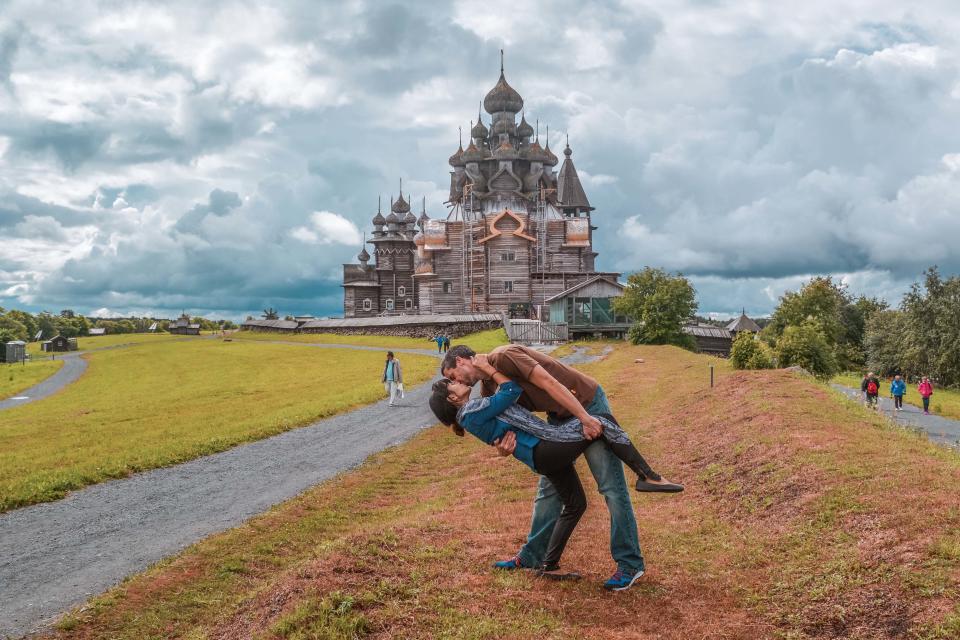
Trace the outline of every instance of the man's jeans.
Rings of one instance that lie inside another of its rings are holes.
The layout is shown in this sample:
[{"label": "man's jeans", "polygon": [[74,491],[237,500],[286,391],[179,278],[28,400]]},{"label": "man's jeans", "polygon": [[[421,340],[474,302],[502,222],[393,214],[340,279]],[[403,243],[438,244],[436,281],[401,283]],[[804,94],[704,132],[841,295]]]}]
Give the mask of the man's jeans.
[{"label": "man's jeans", "polygon": [[[603,442],[596,442],[586,449],[584,454],[591,472],[597,482],[599,492],[604,496],[610,515],[610,543],[611,555],[621,570],[632,573],[645,568],[639,544],[636,522],[621,462]],[[562,504],[553,486],[545,477],[541,476],[535,501],[530,530],[526,543],[518,553],[524,565],[536,567],[540,565],[545,555],[551,534],[562,509]],[[592,415],[604,413],[613,415],[602,387],[598,388],[594,400],[586,409]]]}]

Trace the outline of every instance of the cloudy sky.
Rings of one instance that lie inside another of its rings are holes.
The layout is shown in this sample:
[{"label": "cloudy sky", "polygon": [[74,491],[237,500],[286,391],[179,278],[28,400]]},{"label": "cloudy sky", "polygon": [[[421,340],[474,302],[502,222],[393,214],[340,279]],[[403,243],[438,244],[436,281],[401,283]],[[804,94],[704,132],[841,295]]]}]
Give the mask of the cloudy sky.
[{"label": "cloudy sky", "polygon": [[960,13],[955,2],[932,0],[915,9],[900,1],[810,0],[802,4],[755,1],[665,0],[658,2],[327,2],[48,2],[0,0],[0,306],[111,314],[180,312],[239,318],[270,305],[285,313],[337,314],[341,311],[340,266],[357,254],[381,193],[387,201],[399,183],[435,217],[443,216],[449,157],[484,93],[497,81],[499,48],[505,48],[508,81],[525,97],[527,118],[549,126],[555,149],[566,133],[595,212],[600,269],[628,272],[651,264],[690,275],[698,290],[702,312],[767,314],[780,294],[814,274],[837,274],[855,290],[895,301],[925,267],[937,263],[945,273],[960,273]]}]

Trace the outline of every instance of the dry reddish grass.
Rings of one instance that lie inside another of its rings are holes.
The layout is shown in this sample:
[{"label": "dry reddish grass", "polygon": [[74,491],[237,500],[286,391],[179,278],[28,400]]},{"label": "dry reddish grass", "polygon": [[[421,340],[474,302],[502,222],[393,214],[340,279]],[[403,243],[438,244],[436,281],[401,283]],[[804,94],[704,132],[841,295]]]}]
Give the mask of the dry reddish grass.
[{"label": "dry reddish grass", "polygon": [[[885,427],[875,415],[842,403],[824,387],[784,372],[729,372],[719,364],[717,387],[706,388],[706,359],[671,348],[624,348],[586,369],[603,382],[619,418],[657,469],[688,486],[681,496],[636,495],[635,504],[648,572],[636,588],[621,594],[605,593],[599,586],[614,568],[608,553],[607,513],[596,494],[564,557],[564,566],[580,570],[586,578],[579,583],[553,583],[528,575],[490,571],[489,562],[515,552],[526,531],[536,478],[515,461],[496,458],[476,441],[458,440],[442,429],[429,430],[410,443],[374,458],[360,470],[325,484],[235,530],[203,542],[172,561],[135,578],[67,621],[57,638],[210,638],[350,637],[326,625],[321,632],[296,617],[306,603],[350,601],[336,620],[361,620],[365,638],[863,638],[952,638],[960,567],[960,465],[955,454],[934,448],[923,439]],[[588,488],[593,484],[584,465],[580,472]]]}]

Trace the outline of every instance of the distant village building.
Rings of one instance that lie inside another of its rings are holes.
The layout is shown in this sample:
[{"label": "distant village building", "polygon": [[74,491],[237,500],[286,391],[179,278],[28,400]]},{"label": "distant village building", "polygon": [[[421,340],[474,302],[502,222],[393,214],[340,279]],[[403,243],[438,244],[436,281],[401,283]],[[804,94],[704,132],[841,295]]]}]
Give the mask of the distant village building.
[{"label": "distant village building", "polygon": [[106,334],[106,328],[91,328],[87,331],[89,336],[101,336]]},{"label": "distant village building", "polygon": [[740,317],[730,322],[726,327],[734,339],[738,333],[745,332],[749,332],[755,334],[759,333],[761,329],[759,325],[745,314],[745,309]]},{"label": "distant village building", "polygon": [[191,323],[189,316],[184,313],[174,322],[169,325],[167,331],[172,334],[183,335],[200,335],[200,324]]},{"label": "distant village building", "polygon": [[598,275],[545,300],[550,306],[550,320],[555,323],[559,322],[568,324],[568,334],[571,339],[582,336],[603,336],[621,338],[625,337],[632,324],[627,317],[615,313],[613,309],[613,301],[621,295],[625,287],[617,281],[602,275]]},{"label": "distant village building", "polygon": [[725,328],[709,324],[691,324],[683,327],[683,332],[693,337],[700,352],[727,357],[730,353],[733,340],[739,332],[759,333],[761,329],[757,323],[748,317],[747,317],[744,310],[740,317],[728,323]]},{"label": "distant village building", "polygon": [[522,96],[506,82],[502,66],[499,80],[483,99],[483,108],[493,117],[489,127],[483,122],[481,113],[471,129],[468,148],[459,147],[449,159],[450,171],[449,211],[444,219],[431,219],[423,206],[418,218],[401,190],[385,218],[379,208],[372,220],[373,232],[367,243],[372,245],[372,256],[364,247],[357,257],[359,264],[343,264],[344,317],[353,318],[403,314],[457,314],[505,312],[515,316],[549,319],[548,300],[598,276],[615,283],[620,274],[596,271],[591,207],[574,165],[569,143],[558,174],[554,168],[561,162],[551,150],[548,138],[542,147],[538,131],[525,120]]},{"label": "distant village building", "polygon": [[1,345],[0,346],[0,361],[7,363],[11,363],[22,362],[26,357],[26,343],[18,340],[13,340]]},{"label": "distant village building", "polygon": [[61,352],[74,351],[78,349],[78,344],[76,338],[68,338],[61,335],[57,335],[50,339],[41,343],[41,351],[46,352]]}]

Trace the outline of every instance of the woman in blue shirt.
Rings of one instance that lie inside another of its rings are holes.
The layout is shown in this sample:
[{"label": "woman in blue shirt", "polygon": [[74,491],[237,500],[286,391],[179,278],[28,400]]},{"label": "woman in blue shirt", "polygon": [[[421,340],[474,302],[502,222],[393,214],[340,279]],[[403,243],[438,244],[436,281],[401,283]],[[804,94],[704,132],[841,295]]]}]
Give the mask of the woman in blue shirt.
[{"label": "woman in blue shirt", "polygon": [[[438,419],[452,428],[456,434],[462,436],[466,430],[489,445],[495,445],[510,432],[516,435],[516,446],[512,455],[538,473],[547,477],[554,486],[564,506],[551,537],[539,574],[549,577],[565,576],[559,570],[559,561],[568,540],[586,509],[586,498],[573,462],[593,443],[584,437],[580,421],[574,418],[556,426],[549,424],[516,403],[522,392],[521,387],[491,367],[489,373],[499,386],[497,393],[489,398],[470,399],[471,387],[444,378],[434,384],[430,405]],[[680,492],[683,486],[665,481],[652,470],[621,428],[608,416],[597,416],[603,426],[602,438],[614,453],[638,475],[636,490],[650,492]]]}]

